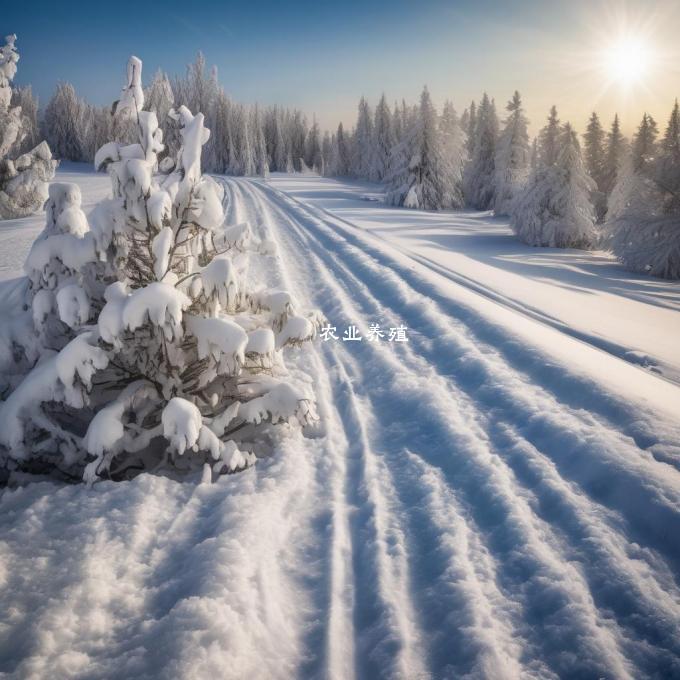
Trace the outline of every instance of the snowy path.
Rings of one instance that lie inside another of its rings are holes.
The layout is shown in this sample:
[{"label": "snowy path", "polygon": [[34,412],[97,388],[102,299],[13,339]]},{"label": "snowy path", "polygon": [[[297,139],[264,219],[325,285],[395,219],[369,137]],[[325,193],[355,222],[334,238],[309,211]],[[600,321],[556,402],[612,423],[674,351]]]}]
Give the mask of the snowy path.
[{"label": "snowy path", "polygon": [[[677,582],[680,548],[671,538],[680,528],[680,478],[677,457],[660,462],[637,446],[649,447],[664,428],[655,418],[630,420],[624,403],[576,374],[537,379],[545,368],[522,348],[496,343],[503,330],[492,333],[466,309],[458,317],[437,305],[437,296],[376,245],[372,251],[350,230],[280,193],[248,181],[228,180],[241,216],[268,224],[291,266],[281,281],[301,298],[316,304],[335,325],[381,321],[384,327],[404,322],[412,331],[409,345],[333,342],[320,344],[320,376],[329,376],[328,390],[321,380],[319,393],[327,396],[328,449],[338,481],[324,480],[331,488],[333,533],[342,545],[329,544],[329,564],[337,564],[337,585],[331,589],[330,610],[342,613],[341,630],[353,630],[354,666],[362,677],[481,674],[486,676],[596,674],[605,677],[638,677],[642,673],[680,673],[680,593]],[[348,653],[347,638],[327,632],[329,662]],[[592,414],[570,405],[577,393],[582,404],[600,405]],[[338,563],[333,558],[349,549],[351,556]]]},{"label": "snowy path", "polygon": [[371,234],[420,265],[420,271],[443,282],[447,280],[480,294],[502,305],[625,360],[643,366],[680,384],[680,356],[675,339],[680,333],[680,288],[679,282],[662,280],[626,272],[608,253],[546,248],[532,248],[521,243],[512,233],[506,219],[474,211],[446,211],[438,212],[398,209],[368,198],[378,198],[382,189],[378,185],[306,175],[293,175],[274,173],[269,183],[287,194],[317,209],[317,213]]},{"label": "snowy path", "polygon": [[340,332],[348,324],[408,325],[410,343],[316,342],[314,351],[291,359],[314,376],[325,437],[286,439],[276,457],[211,486],[177,484],[149,475],[124,484],[104,483],[94,490],[39,484],[1,493],[0,511],[0,671],[9,677],[318,678],[605,678],[680,677],[680,387],[468,289],[429,272],[404,253],[258,181],[225,179],[229,220],[247,219],[280,247],[281,269],[255,263],[253,273],[290,290],[304,305],[319,308]]}]

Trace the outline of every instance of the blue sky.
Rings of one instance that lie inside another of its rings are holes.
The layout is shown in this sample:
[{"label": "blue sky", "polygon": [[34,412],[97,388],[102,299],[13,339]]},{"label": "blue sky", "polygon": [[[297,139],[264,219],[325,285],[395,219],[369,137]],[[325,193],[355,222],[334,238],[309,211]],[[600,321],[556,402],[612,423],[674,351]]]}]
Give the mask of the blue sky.
[{"label": "blue sky", "polygon": [[[560,2],[472,0],[448,1],[443,0],[314,2],[177,2],[170,0],[163,2],[40,2],[4,0],[2,31],[18,33],[22,57],[16,83],[31,84],[44,103],[59,79],[72,82],[81,96],[101,105],[116,99],[127,58],[132,52],[144,60],[146,81],[159,66],[171,74],[182,72],[200,49],[218,69],[221,83],[239,101],[285,104],[316,114],[325,128],[353,119],[356,103],[362,93],[374,102],[384,90],[391,100],[403,97],[414,101],[425,82],[439,105],[449,96],[460,110],[487,89],[502,107],[515,88],[520,88],[534,128],[539,126],[550,104],[556,103],[563,117],[582,127],[589,110],[595,106],[606,119],[618,110],[631,125],[648,109],[663,121],[674,97],[680,94],[678,62],[671,53],[680,31],[680,2]],[[664,54],[663,69],[658,64],[642,88],[605,87],[603,75],[593,65],[608,28],[623,17],[633,34],[645,28],[647,41]]]}]

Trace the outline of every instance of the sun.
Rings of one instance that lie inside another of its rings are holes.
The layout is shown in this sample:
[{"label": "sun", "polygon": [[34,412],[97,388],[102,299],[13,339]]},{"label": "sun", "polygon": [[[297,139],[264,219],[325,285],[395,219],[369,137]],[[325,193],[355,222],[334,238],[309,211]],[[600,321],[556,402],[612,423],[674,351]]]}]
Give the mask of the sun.
[{"label": "sun", "polygon": [[601,66],[605,76],[610,81],[624,87],[630,87],[641,82],[649,75],[654,56],[651,48],[642,38],[634,36],[623,36],[605,47],[601,55]]}]

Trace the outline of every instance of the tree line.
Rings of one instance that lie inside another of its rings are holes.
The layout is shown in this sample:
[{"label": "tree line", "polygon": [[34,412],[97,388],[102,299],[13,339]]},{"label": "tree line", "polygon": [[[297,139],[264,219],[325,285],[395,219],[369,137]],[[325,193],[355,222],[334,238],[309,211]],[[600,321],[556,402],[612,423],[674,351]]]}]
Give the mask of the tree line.
[{"label": "tree line", "polygon": [[[553,106],[540,133],[532,141],[520,94],[516,91],[499,117],[495,101],[485,93],[478,102],[472,101],[459,116],[450,100],[437,112],[425,87],[416,106],[403,101],[390,106],[384,93],[373,109],[364,97],[360,99],[355,123],[349,128],[341,122],[333,133],[322,133],[315,117],[310,123],[301,110],[278,107],[245,106],[232,100],[220,84],[214,67],[209,73],[201,54],[183,76],[172,78],[159,70],[145,91],[145,109],[156,111],[169,154],[179,143],[176,125],[167,115],[170,108],[182,105],[204,114],[212,135],[204,150],[203,165],[206,172],[265,176],[270,171],[297,172],[311,171],[328,176],[363,179],[384,184],[387,204],[432,210],[470,207],[508,217],[515,232],[526,243],[539,246],[611,249],[629,268],[668,278],[680,278],[680,126],[677,101],[662,136],[655,120],[646,112],[631,140],[625,138],[617,115],[607,131],[594,111],[580,140],[572,125],[560,121],[557,109]],[[115,130],[116,120],[108,107],[95,107],[79,97],[71,84],[61,82],[44,110],[41,130],[57,158],[91,161],[98,148],[109,138],[125,140],[126,130]],[[33,138],[38,139],[37,109],[29,88],[16,91],[36,128]]]}]

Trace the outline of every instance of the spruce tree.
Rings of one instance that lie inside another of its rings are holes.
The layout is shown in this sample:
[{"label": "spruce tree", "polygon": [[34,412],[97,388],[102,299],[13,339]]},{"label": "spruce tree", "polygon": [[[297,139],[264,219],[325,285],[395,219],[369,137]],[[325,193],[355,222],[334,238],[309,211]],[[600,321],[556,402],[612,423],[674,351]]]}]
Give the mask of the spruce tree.
[{"label": "spruce tree", "polygon": [[633,167],[636,172],[653,160],[656,155],[658,130],[657,125],[653,118],[645,112],[636,133],[633,138],[632,148],[633,158]]},{"label": "spruce tree", "polygon": [[[510,225],[521,240],[532,246],[571,248],[589,248],[594,244],[596,235],[594,224],[596,217],[591,200],[591,194],[595,187],[594,181],[589,176],[584,165],[576,133],[567,123],[561,130],[554,146],[550,137],[550,149],[556,148],[556,159],[550,166],[540,164],[527,186],[513,206]],[[548,128],[555,117],[551,115]]]},{"label": "spruce tree", "polygon": [[396,142],[396,138],[394,133],[392,116],[384,94],[383,94],[376,108],[375,113],[373,141],[373,149],[370,179],[374,181],[382,182],[388,173],[390,152]]},{"label": "spruce tree", "polygon": [[425,87],[422,92],[417,116],[403,142],[396,147],[386,198],[388,204],[420,209],[433,210],[454,207],[459,197],[459,193],[456,189],[456,181],[460,171],[448,156],[438,122],[436,110],[432,104],[428,89]]},{"label": "spruce tree", "polygon": [[471,157],[465,173],[465,194],[467,202],[473,207],[479,210],[486,210],[492,207],[495,199],[495,158],[498,133],[498,121],[494,104],[485,92],[475,115],[474,140]]},{"label": "spruce tree", "polygon": [[451,197],[446,199],[447,207],[461,208],[464,204],[463,187],[463,172],[466,159],[466,136],[458,118],[452,102],[447,100],[444,105],[439,123],[444,164],[447,170],[449,189]]},{"label": "spruce tree", "polygon": [[596,112],[592,112],[586,131],[583,136],[584,144],[584,159],[587,171],[596,184],[596,189],[593,193],[593,202],[599,222],[603,218],[607,209],[606,195],[603,190],[605,179],[605,133]]},{"label": "spruce tree", "polygon": [[617,172],[621,165],[621,159],[626,150],[626,141],[621,131],[618,114],[616,114],[611,127],[610,131],[607,136],[607,148],[606,152],[602,191],[608,196],[611,192],[616,184]]},{"label": "spruce tree", "polygon": [[13,95],[11,84],[16,74],[19,55],[15,45],[16,35],[8,35],[4,46],[0,47],[0,219],[10,219],[29,215],[41,209],[48,195],[48,182],[53,178],[57,163],[53,159],[48,143],[42,142],[29,150],[23,145],[32,134],[35,138],[35,122],[32,118],[35,112],[22,109],[22,104],[35,103],[26,96],[17,100]]},{"label": "spruce tree", "polygon": [[26,264],[25,299],[18,304],[14,367],[17,372],[0,407],[0,468],[25,472],[53,473],[72,480],[127,479],[148,469],[178,477],[197,472],[206,480],[247,467],[269,451],[279,423],[303,425],[314,417],[312,397],[305,383],[287,373],[281,352],[285,346],[300,346],[315,335],[315,317],[297,314],[295,300],[285,291],[251,289],[241,270],[261,248],[247,223],[224,226],[223,186],[201,172],[201,152],[210,135],[201,112],[194,115],[184,105],[168,114],[179,124],[182,143],[173,172],[156,176],[157,154],[164,148],[155,112],[142,111],[137,100],[138,141],[131,146],[109,141],[96,153],[96,167],[108,169],[113,195],[99,203],[88,219],[82,211],[78,185],[52,183],[44,231],[32,246]]},{"label": "spruce tree", "polygon": [[508,103],[506,108],[509,113],[498,141],[495,158],[496,185],[495,190],[494,210],[496,215],[509,215],[514,200],[527,181],[529,172],[530,152],[528,130],[528,121],[524,113],[519,92],[515,91],[512,99]]},{"label": "spruce tree", "polygon": [[[633,153],[627,174],[621,175],[615,189],[616,203],[612,205],[606,226],[607,244],[628,269],[671,279],[680,279],[680,111],[676,101],[663,137],[654,155],[643,155],[636,161]],[[649,133],[650,125],[646,124],[644,130]]]},{"label": "spruce tree", "polygon": [[371,174],[371,169],[373,162],[373,121],[370,106],[364,97],[361,97],[358,108],[358,114],[357,123],[353,138],[352,169],[352,174],[359,178],[368,179]]},{"label": "spruce tree", "polygon": [[551,166],[556,162],[560,147],[561,128],[556,107],[553,105],[550,110],[546,125],[541,130],[539,134],[538,147],[538,164],[540,167],[547,168]]}]

